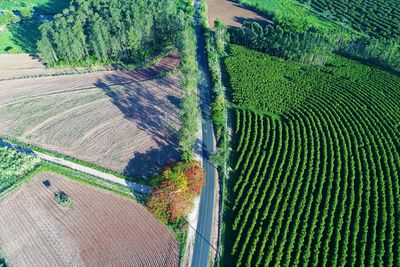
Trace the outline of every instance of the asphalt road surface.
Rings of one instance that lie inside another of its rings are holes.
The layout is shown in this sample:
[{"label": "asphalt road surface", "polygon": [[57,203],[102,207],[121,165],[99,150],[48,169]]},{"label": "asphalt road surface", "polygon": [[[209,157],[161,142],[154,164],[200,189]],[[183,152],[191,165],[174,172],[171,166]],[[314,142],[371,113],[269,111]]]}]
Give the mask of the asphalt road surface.
[{"label": "asphalt road surface", "polygon": [[[211,89],[210,82],[207,71],[207,58],[204,37],[202,33],[200,25],[197,23],[199,20],[199,16],[195,15],[196,25],[195,27],[198,45],[197,50],[197,59],[201,77],[199,85],[199,93],[201,101],[200,105],[202,113],[203,158],[203,165],[206,175],[206,182],[201,194],[199,214],[197,229],[192,261],[192,267],[203,267],[208,266],[209,260],[210,250],[214,249],[211,244],[211,239],[213,224],[214,205],[217,203],[214,196],[216,173],[216,169],[215,168],[208,159],[208,155],[212,154],[215,149],[215,142],[212,122],[210,118],[211,112]],[[196,0],[194,5],[197,12],[199,1]]]}]

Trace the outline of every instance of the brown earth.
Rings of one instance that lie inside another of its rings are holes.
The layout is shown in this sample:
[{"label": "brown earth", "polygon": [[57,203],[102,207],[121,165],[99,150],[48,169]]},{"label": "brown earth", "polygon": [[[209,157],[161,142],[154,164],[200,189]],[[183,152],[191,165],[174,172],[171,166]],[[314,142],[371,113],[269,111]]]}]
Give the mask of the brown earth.
[{"label": "brown earth", "polygon": [[[41,173],[0,200],[0,246],[3,250],[7,262],[12,266],[149,266],[179,266],[179,249],[176,241],[172,234],[142,206],[132,201],[109,192],[88,185],[82,184],[52,173]],[[62,207],[54,201],[54,194],[59,190],[64,191],[70,198],[73,207]],[[46,179],[51,186],[45,186]]]},{"label": "brown earth", "polygon": [[17,79],[31,77],[35,77],[55,75],[66,74],[73,74],[85,72],[89,72],[98,70],[103,69],[110,69],[106,67],[77,68],[63,69],[54,69],[47,68],[41,63],[40,59],[36,56],[24,53],[19,54],[0,54],[0,80]]},{"label": "brown earth", "polygon": [[235,2],[227,0],[207,0],[207,4],[209,24],[211,28],[214,28],[214,22],[217,18],[221,21],[227,26],[236,27],[241,27],[244,21],[251,21],[258,22],[262,24],[268,24],[273,22],[254,11],[249,8],[244,7]]},{"label": "brown earth", "polygon": [[168,77],[156,78],[156,76],[177,67],[179,63],[178,55],[172,53],[154,66],[134,71],[105,71],[93,73],[8,80],[0,81],[0,135],[13,138],[114,170],[138,177],[148,177],[155,174],[169,161],[179,158],[177,133],[180,126],[179,117],[179,105],[183,95],[182,91],[179,87],[179,77],[176,73]]}]

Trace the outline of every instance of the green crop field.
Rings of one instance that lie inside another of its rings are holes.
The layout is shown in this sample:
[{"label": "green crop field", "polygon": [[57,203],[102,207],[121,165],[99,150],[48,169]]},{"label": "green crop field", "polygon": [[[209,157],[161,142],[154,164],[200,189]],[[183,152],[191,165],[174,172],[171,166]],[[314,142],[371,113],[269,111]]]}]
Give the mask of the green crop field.
[{"label": "green crop field", "polygon": [[312,27],[325,31],[329,31],[333,29],[339,29],[339,26],[332,23],[321,16],[318,16],[318,14],[300,2],[293,0],[236,0],[239,2],[246,5],[254,7],[263,12],[274,15],[278,21],[286,23],[291,25],[291,26],[300,30],[305,28]]},{"label": "green crop field", "polygon": [[274,14],[280,22],[289,23],[292,27],[297,28],[312,27],[323,30],[329,30],[341,28],[351,32],[356,32],[377,38],[393,38],[400,37],[400,2],[396,0],[367,0],[365,1],[353,0],[259,0],[237,0],[240,2],[255,7],[260,10],[265,12]]},{"label": "green crop field", "polygon": [[22,177],[26,174],[34,169],[39,163],[39,159],[35,157],[14,151],[5,147],[0,147],[0,194],[11,186],[16,183],[18,179]]},{"label": "green crop field", "polygon": [[40,35],[38,28],[42,22],[39,17],[41,15],[53,15],[60,12],[69,5],[70,0],[0,0],[0,53],[16,53],[27,52],[31,53],[36,51],[36,43]]},{"label": "green crop field", "polygon": [[400,2],[397,0],[367,0],[363,1],[355,0],[298,0],[301,2],[306,3],[310,3],[312,8],[318,12],[323,14],[327,17],[343,23],[360,32],[367,34],[368,36],[389,38],[400,37]]},{"label": "green crop field", "polygon": [[223,266],[291,266],[301,264],[320,266],[362,266],[369,265],[400,266],[400,223],[398,219],[400,212],[400,77],[370,66],[334,55],[326,67],[317,67],[281,60],[237,46],[231,46],[231,55],[224,61],[232,89],[231,97],[235,121],[232,163],[232,177],[228,184],[229,192],[228,211],[225,217],[226,228],[223,261]]}]

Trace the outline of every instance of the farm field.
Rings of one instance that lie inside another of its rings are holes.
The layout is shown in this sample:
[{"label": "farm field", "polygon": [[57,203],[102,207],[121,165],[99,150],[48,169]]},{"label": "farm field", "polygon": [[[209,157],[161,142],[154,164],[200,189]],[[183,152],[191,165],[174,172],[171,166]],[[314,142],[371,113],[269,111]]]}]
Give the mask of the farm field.
[{"label": "farm field", "polygon": [[69,5],[70,1],[66,0],[54,1],[56,0],[2,0],[0,3],[0,54],[5,53],[11,54],[16,53],[27,52],[31,53],[36,51],[36,42],[39,37],[39,27],[42,22],[39,16],[53,15],[60,12]]},{"label": "farm field", "polygon": [[227,26],[236,27],[240,27],[244,21],[253,21],[258,22],[262,24],[266,24],[271,23],[271,21],[252,10],[241,6],[239,4],[229,0],[207,0],[208,18],[210,27],[214,29],[214,23],[217,18]]},{"label": "farm field", "polygon": [[[70,180],[62,176],[51,173],[41,173],[0,200],[0,222],[2,226],[0,230],[0,244],[6,263],[15,266],[103,266],[107,264],[115,266],[179,266],[179,249],[176,241],[172,234],[142,206],[132,201],[109,192]],[[54,196],[61,189],[69,197],[71,205],[66,207],[60,205],[54,200]]]},{"label": "farm field", "polygon": [[349,32],[357,32],[369,36],[369,37],[394,39],[400,36],[400,14],[398,1],[392,0],[388,1],[382,0],[369,0],[361,2],[354,0],[347,1],[317,0],[287,0],[281,1],[273,0],[269,1],[261,0],[239,0],[239,2],[256,8],[267,13],[272,13],[281,22],[289,23],[292,27],[302,29],[310,26],[327,32],[336,29],[352,30]]},{"label": "farm field", "polygon": [[[312,0],[310,2],[313,9],[320,13],[325,14],[328,18],[333,19],[353,28],[355,30],[377,38],[393,38],[400,37],[400,3],[395,0],[366,0],[361,3],[355,0],[346,1],[318,0]],[[299,2],[306,3],[307,1],[303,0],[299,0]]]},{"label": "farm field", "polygon": [[235,121],[232,163],[233,177],[229,182],[229,196],[223,260],[223,266],[291,266],[296,265],[361,266],[370,265],[393,266],[400,264],[400,223],[396,218],[400,213],[400,187],[399,183],[400,163],[400,77],[370,66],[335,55],[325,67],[318,67],[285,61],[237,46],[231,46],[232,55],[225,60],[227,72],[232,89],[231,96],[234,106],[233,113]]},{"label": "farm field", "polygon": [[109,70],[112,68],[108,67],[66,68],[47,68],[42,63],[38,57],[31,54],[23,53],[17,54],[0,54],[0,81],[7,80],[13,80],[25,78],[36,78],[46,76],[67,75],[91,72],[103,70]]},{"label": "farm field", "polygon": [[107,71],[84,74],[41,77],[0,81],[0,136],[5,136],[48,149],[122,173],[139,177],[152,176],[170,160],[179,159],[177,132],[179,128],[179,104],[183,94],[179,86],[179,74],[173,74],[168,77],[156,78],[161,74],[176,68],[180,62],[177,54],[172,53],[153,66],[133,71]]}]

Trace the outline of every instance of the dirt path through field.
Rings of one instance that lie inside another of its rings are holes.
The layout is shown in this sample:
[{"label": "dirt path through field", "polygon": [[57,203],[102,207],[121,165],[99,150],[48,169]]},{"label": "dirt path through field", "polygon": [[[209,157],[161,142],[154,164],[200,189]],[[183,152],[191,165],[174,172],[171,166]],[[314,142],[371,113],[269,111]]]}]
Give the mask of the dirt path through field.
[{"label": "dirt path through field", "polygon": [[29,149],[14,145],[1,139],[0,140],[0,147],[5,147],[16,150],[20,152],[25,153],[30,155],[34,155],[44,160],[66,167],[109,181],[118,184],[125,186],[136,192],[141,193],[151,193],[151,187],[132,182],[121,178],[111,174],[107,173],[88,167],[60,158],[43,153],[35,151]]},{"label": "dirt path through field", "polygon": [[123,179],[111,174],[102,172],[89,167],[83,166],[61,158],[56,157],[35,151],[34,153],[40,158],[47,161],[79,171],[108,181],[125,186],[129,188],[134,191],[142,193],[151,193],[151,187],[139,184]]}]

